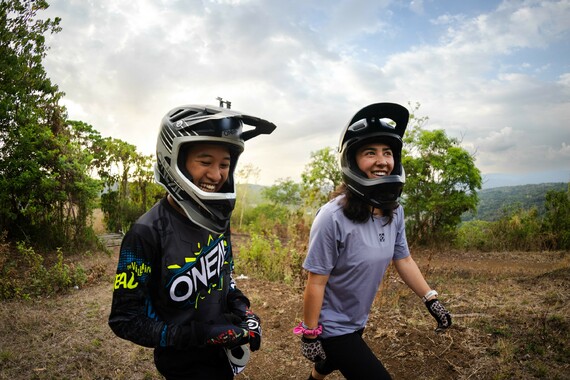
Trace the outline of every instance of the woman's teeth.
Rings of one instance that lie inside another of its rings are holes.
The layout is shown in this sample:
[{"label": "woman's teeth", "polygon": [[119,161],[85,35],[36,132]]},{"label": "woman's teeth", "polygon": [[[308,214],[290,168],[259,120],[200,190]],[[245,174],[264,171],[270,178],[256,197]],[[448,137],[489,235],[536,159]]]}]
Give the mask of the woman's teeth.
[{"label": "woman's teeth", "polygon": [[212,184],[208,184],[202,183],[200,186],[202,190],[210,192],[215,191],[216,187],[216,186]]}]

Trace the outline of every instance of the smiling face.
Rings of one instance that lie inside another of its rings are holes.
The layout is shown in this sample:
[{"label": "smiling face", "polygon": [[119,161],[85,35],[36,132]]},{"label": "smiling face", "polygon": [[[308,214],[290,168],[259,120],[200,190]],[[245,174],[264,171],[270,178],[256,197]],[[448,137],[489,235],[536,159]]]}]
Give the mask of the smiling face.
[{"label": "smiling face", "polygon": [[394,158],[392,150],[389,145],[382,143],[371,143],[361,146],[356,152],[356,162],[359,169],[370,179],[379,178],[383,176],[391,174],[391,173],[394,168]]},{"label": "smiling face", "polygon": [[187,155],[186,162],[186,168],[190,174],[193,180],[192,182],[203,191],[210,192],[218,192],[227,180],[230,172],[230,153],[227,146],[203,143],[192,144]]}]

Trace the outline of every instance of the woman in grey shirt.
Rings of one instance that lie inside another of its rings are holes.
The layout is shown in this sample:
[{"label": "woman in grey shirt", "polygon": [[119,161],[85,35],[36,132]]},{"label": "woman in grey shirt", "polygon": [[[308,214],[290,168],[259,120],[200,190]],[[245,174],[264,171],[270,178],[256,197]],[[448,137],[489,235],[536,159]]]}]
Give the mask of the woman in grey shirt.
[{"label": "woman in grey shirt", "polygon": [[[302,353],[315,364],[309,379],[321,379],[337,369],[348,379],[390,379],[390,375],[362,338],[372,303],[388,266],[392,262],[403,281],[419,296],[423,298],[429,311],[438,323],[437,331],[442,331],[451,326],[451,316],[437,299],[437,293],[430,288],[410,254],[406,240],[403,208],[398,202],[404,184],[405,176],[401,163],[402,138],[410,115],[405,107],[391,103],[378,103],[367,106],[355,114],[343,132],[339,147],[343,180],[333,199],[319,210],[311,229],[308,254],[303,266],[309,273],[304,296],[304,321],[295,329],[295,333],[302,336]],[[392,120],[396,125],[387,123],[386,119]]]}]

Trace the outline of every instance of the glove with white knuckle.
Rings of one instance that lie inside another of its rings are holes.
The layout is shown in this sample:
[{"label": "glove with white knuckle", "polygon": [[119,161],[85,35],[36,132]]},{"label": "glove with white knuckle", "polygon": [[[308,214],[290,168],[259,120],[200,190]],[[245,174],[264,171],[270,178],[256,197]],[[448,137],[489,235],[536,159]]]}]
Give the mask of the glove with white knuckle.
[{"label": "glove with white knuckle", "polygon": [[256,351],[260,349],[261,343],[262,331],[260,318],[250,310],[248,309],[245,315],[245,321],[247,328],[249,332],[249,337],[250,347],[251,351]]},{"label": "glove with white knuckle", "polygon": [[232,315],[236,316],[241,321],[236,324],[248,330],[250,346],[251,351],[255,351],[259,350],[261,343],[262,331],[260,318],[249,309],[250,305],[249,300],[244,296],[234,296],[228,300],[228,305]]}]

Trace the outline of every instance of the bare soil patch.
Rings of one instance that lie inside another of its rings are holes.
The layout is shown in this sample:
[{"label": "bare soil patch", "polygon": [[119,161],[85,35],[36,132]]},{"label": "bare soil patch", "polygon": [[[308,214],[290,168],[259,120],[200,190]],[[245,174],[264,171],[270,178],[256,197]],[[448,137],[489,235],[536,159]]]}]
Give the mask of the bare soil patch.
[{"label": "bare soil patch", "polygon": [[[512,252],[508,253],[452,252],[425,252],[413,254],[429,281],[440,293],[440,297],[453,314],[454,326],[446,334],[434,334],[435,323],[423,305],[390,269],[372,309],[365,337],[395,379],[570,379],[570,252]],[[0,303],[0,379],[161,379],[152,362],[152,351],[115,337],[107,325],[117,253],[116,246],[111,256],[101,253],[81,258],[81,262],[91,277],[87,286],[58,297]],[[292,328],[300,320],[302,311],[302,287],[271,282],[251,277],[239,280],[238,285],[251,298],[253,308],[261,317],[264,330],[262,349],[254,353],[246,370],[235,379],[306,379],[312,365],[299,354],[299,340],[292,333]],[[342,379],[341,374],[335,373],[328,379]]]}]

